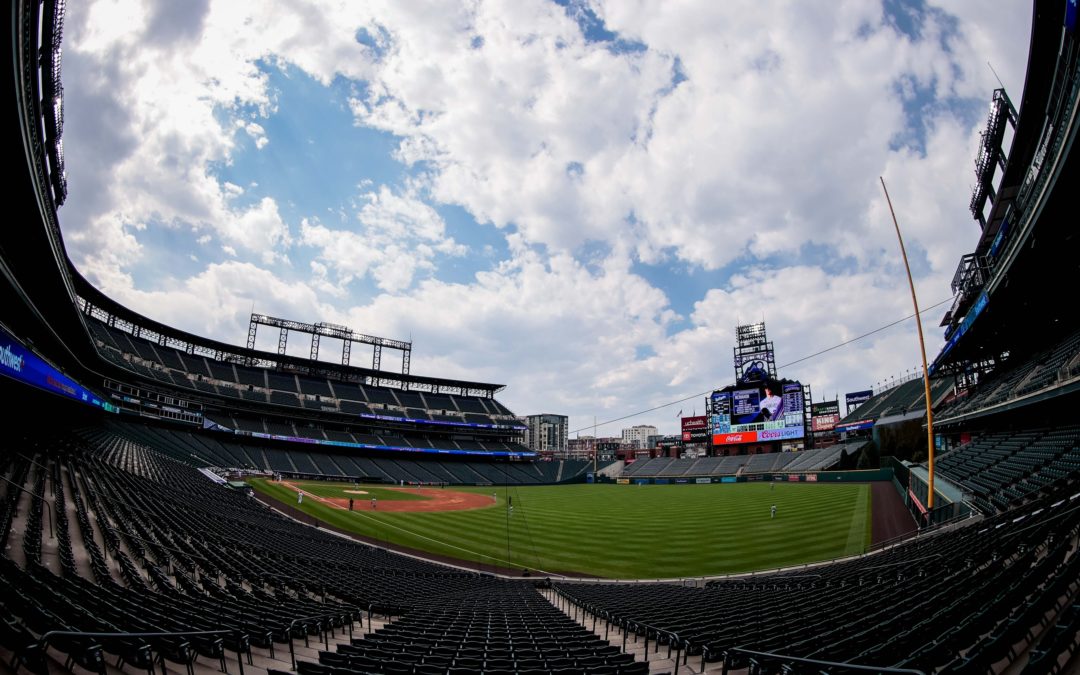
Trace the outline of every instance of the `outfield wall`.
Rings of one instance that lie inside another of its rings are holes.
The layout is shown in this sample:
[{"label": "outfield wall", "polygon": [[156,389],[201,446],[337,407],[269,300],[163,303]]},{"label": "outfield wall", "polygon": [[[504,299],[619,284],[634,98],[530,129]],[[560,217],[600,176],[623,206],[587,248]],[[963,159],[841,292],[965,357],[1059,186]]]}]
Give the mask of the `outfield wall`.
[{"label": "outfield wall", "polygon": [[700,477],[628,477],[615,479],[616,484],[629,485],[705,484],[722,483],[767,482],[815,482],[819,483],[892,481],[894,477],[893,469],[887,468],[870,470],[829,471],[811,472],[782,472],[742,475],[735,475]]}]

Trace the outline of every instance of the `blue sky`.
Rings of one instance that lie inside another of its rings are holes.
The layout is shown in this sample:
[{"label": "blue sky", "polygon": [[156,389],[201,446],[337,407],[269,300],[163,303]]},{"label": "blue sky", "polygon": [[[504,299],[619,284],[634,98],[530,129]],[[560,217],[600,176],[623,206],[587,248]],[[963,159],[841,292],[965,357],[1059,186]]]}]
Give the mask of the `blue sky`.
[{"label": "blue sky", "polygon": [[[106,293],[156,319],[224,341],[243,344],[249,311],[341,323],[365,332],[415,340],[413,373],[506,383],[501,400],[518,413],[567,413],[576,429],[728,384],[735,324],[764,318],[783,364],[910,314],[910,305],[878,176],[889,181],[924,306],[945,299],[956,262],[974,245],[979,229],[966,210],[977,134],[996,81],[985,63],[991,60],[1015,101],[1021,95],[1031,4],[1008,2],[989,12],[979,3],[850,2],[810,7],[762,3],[487,2],[434,8],[398,3],[207,4],[178,19],[154,2],[111,0],[70,6],[65,34],[66,148],[71,193],[60,217],[75,265]],[[829,393],[861,390],[918,363],[914,327],[910,322],[781,373]],[[681,404],[636,418],[672,433]],[[938,311],[926,317],[930,344],[939,346]]]}]

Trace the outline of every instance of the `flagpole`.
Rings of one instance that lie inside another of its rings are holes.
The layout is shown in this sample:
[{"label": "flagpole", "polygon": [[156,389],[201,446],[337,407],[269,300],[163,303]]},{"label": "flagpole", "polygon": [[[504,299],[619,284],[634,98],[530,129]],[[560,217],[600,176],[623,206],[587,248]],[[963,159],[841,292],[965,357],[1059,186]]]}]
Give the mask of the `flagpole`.
[{"label": "flagpole", "polygon": [[928,489],[927,508],[928,514],[934,509],[934,454],[933,431],[933,419],[930,383],[923,331],[915,289],[901,233],[889,195],[883,177],[879,176],[898,238],[900,248],[909,283],[916,321],[922,360],[927,422],[928,476]]}]

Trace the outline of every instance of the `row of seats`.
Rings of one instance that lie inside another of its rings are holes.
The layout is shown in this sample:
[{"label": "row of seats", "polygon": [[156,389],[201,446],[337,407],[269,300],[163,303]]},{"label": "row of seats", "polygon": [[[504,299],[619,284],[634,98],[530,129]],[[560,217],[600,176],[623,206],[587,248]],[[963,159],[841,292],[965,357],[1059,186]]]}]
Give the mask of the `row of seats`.
[{"label": "row of seats", "polygon": [[1080,471],[1080,425],[1070,425],[1059,428],[1024,431],[993,431],[981,435],[971,442],[940,456],[935,463],[936,470],[971,493],[973,502],[983,513],[994,513],[1005,510],[1061,480]]},{"label": "row of seats", "polygon": [[[310,673],[361,669],[367,672],[491,672],[604,667],[609,672],[637,672],[626,655],[607,646],[552,607],[529,583],[506,583],[489,576],[455,570],[343,539],[281,517],[242,493],[216,485],[190,467],[120,435],[98,428],[54,438],[26,440],[26,456],[4,457],[3,476],[14,483],[1,494],[6,538],[20,498],[29,501],[23,544],[23,564],[0,557],[0,645],[16,654],[17,663],[39,673],[47,669],[37,638],[49,631],[116,632],[225,631],[208,637],[55,640],[50,644],[82,666],[101,673],[106,655],[143,669],[166,661],[191,671],[195,658],[211,658],[225,668],[226,659],[282,645],[290,639],[351,626],[363,610],[404,617],[377,632],[300,669]],[[48,494],[56,519],[60,569],[51,569],[41,561],[42,513]],[[26,497],[16,486],[25,484],[34,496]],[[457,648],[448,649],[460,632],[464,636]],[[78,527],[70,528],[69,511]]]},{"label": "row of seats", "polygon": [[[643,672],[637,665],[556,610],[529,584],[458,571],[344,540],[281,517],[243,494],[216,485],[190,467],[120,435],[99,430],[15,442],[24,451],[0,465],[10,484],[0,500],[8,530],[19,499],[27,500],[21,564],[0,560],[0,642],[26,666],[36,662],[35,637],[52,630],[133,631],[228,630],[206,639],[71,641],[54,646],[91,671],[105,653],[139,663],[158,658],[189,667],[195,658],[223,659],[282,644],[288,639],[351,624],[362,608],[401,618],[300,668],[311,675],[336,675],[347,672],[441,673],[486,672]],[[661,584],[559,584],[556,591],[590,612],[715,662],[737,647],[818,659],[951,672],[983,672],[1019,644],[1034,644],[1033,663],[1049,664],[1074,653],[1075,602],[1080,592],[1080,493],[1074,472],[1009,512],[931,534],[871,555],[813,568],[713,582],[703,588]],[[60,570],[41,564],[42,515],[47,494],[54,512],[75,514],[76,532],[65,517],[56,519]],[[34,496],[24,496],[15,486],[26,485]]]},{"label": "row of seats", "polygon": [[845,449],[851,451],[850,447],[838,445],[825,448],[818,448],[796,452],[774,453],[697,458],[669,458],[665,457],[640,460],[628,464],[620,474],[624,477],[675,477],[735,475],[749,473],[769,473],[777,471],[819,471],[827,469],[836,463]]},{"label": "row of seats", "polygon": [[[476,459],[418,459],[411,456],[397,458],[321,451],[308,444],[294,450],[279,444],[274,446],[237,443],[220,434],[209,434],[199,431],[111,421],[104,426],[107,432],[153,447],[180,461],[199,466],[210,466],[301,475],[322,476],[327,478],[368,479],[381,482],[415,484],[474,484],[511,485],[544,484],[577,481],[593,466],[588,460],[503,461]],[[433,447],[438,442],[420,437],[349,435],[355,441],[378,445]],[[476,448],[465,441],[447,442],[455,449],[478,449],[483,451],[520,452],[524,449],[519,445],[500,442],[475,443]],[[609,465],[609,461],[598,464],[600,468]]]},{"label": "row of seats", "polygon": [[401,619],[347,645],[339,646],[336,652],[321,652],[319,662],[324,668],[302,663],[298,671],[307,675],[333,675],[343,669],[362,672],[384,670],[430,675],[477,673],[503,674],[572,672],[646,674],[649,667],[575,622],[544,599],[531,584],[511,582],[489,589],[483,597],[467,596],[447,598],[416,608]]}]

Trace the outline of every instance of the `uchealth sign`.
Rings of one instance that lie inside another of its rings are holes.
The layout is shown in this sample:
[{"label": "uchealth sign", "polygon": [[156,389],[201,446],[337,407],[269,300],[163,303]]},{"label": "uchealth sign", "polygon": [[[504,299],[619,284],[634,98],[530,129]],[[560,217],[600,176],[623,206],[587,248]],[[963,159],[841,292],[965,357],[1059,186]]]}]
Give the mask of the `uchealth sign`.
[{"label": "uchealth sign", "polygon": [[706,416],[681,417],[682,440],[685,442],[707,442],[710,436],[709,423],[709,418]]}]

